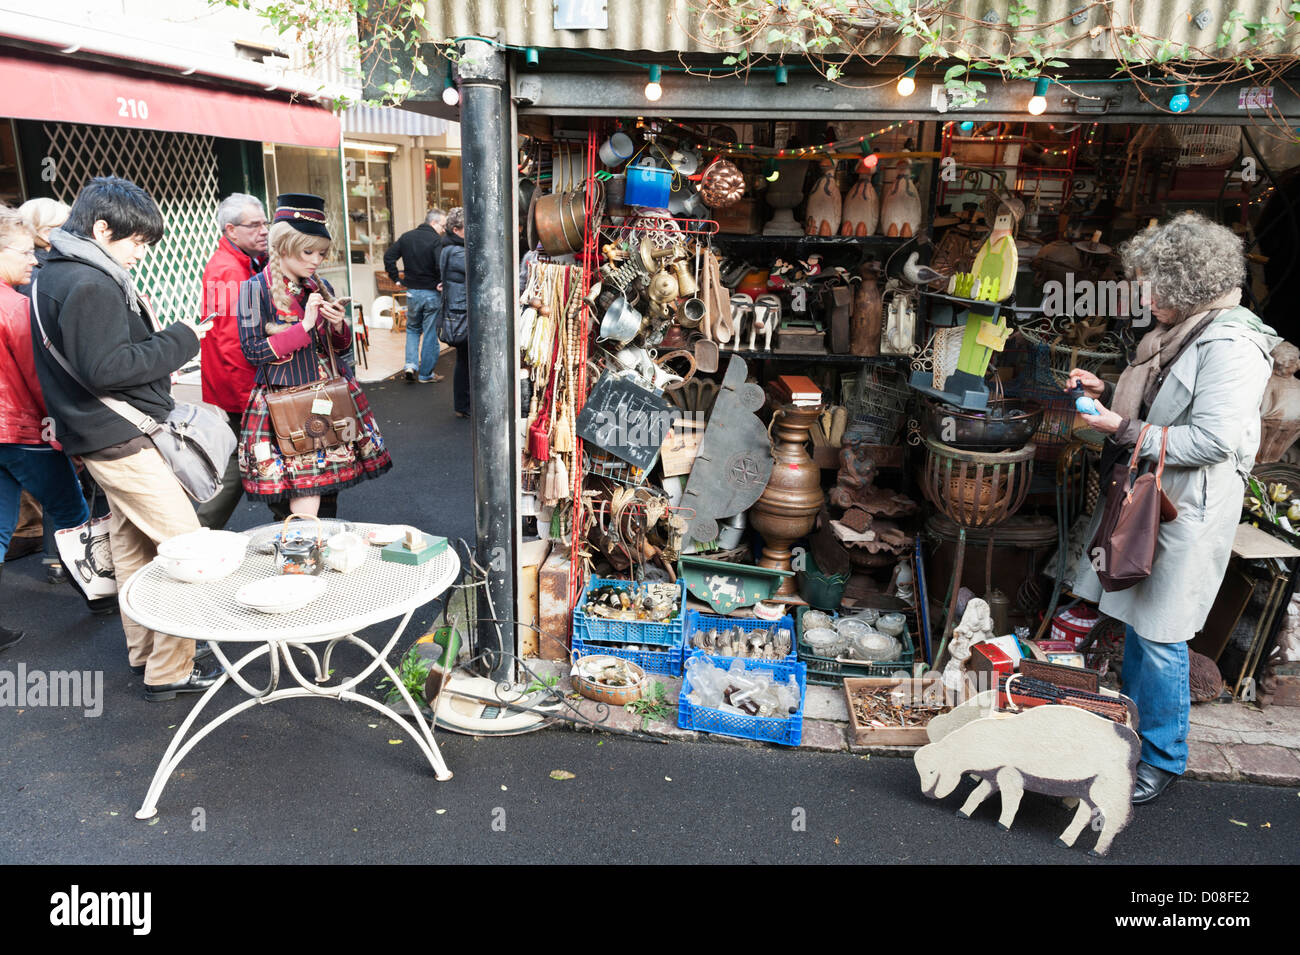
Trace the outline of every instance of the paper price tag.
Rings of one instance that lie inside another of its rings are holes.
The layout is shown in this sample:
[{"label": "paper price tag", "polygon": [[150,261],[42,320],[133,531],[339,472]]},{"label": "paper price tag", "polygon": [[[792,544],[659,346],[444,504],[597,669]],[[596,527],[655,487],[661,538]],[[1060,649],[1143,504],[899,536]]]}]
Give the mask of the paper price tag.
[{"label": "paper price tag", "polygon": [[328,415],[332,409],[332,402],[329,398],[323,397],[318,397],[312,401],[311,411],[313,414]]},{"label": "paper price tag", "polygon": [[269,443],[265,442],[258,442],[253,447],[253,451],[256,461],[261,462],[271,459],[272,454]]}]

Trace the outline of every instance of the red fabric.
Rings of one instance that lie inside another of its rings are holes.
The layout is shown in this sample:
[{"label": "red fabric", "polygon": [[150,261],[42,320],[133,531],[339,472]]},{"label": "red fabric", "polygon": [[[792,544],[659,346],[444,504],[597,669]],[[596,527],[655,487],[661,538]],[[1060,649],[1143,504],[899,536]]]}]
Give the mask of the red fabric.
[{"label": "red fabric", "polygon": [[42,444],[42,424],[46,411],[34,363],[29,301],[7,284],[0,282],[0,444]]},{"label": "red fabric", "polygon": [[0,88],[5,90],[5,115],[16,118],[193,133],[239,140],[262,141],[332,149],[339,147],[341,128],[340,119],[328,108],[275,96],[226,90],[191,82],[136,75],[124,70],[105,71],[103,67],[37,60],[15,56],[0,56]]},{"label": "red fabric", "polygon": [[282,358],[310,344],[311,340],[310,334],[302,323],[298,322],[286,329],[268,337],[268,342],[277,356]]},{"label": "red fabric", "polygon": [[244,357],[240,344],[237,315],[240,285],[255,274],[254,264],[248,256],[223,237],[205,268],[203,279],[203,317],[216,313],[212,326],[201,342],[201,371],[203,400],[232,413],[241,413],[246,409],[254,381],[256,370]]}]

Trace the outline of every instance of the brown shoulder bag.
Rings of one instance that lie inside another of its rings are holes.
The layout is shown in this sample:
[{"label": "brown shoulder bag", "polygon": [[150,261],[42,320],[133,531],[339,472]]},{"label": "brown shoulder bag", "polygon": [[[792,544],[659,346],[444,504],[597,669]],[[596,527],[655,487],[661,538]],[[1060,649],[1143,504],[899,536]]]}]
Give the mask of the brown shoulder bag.
[{"label": "brown shoulder bag", "polygon": [[1137,476],[1140,448],[1151,424],[1143,427],[1128,465],[1116,464],[1108,486],[1102,518],[1089,549],[1089,557],[1106,592],[1124,591],[1151,575],[1160,523],[1177,518],[1177,509],[1164,493],[1161,484],[1169,428],[1162,428],[1161,448],[1158,462],[1154,471]]},{"label": "brown shoulder bag", "polygon": [[357,411],[346,378],[338,373],[330,334],[327,330],[323,335],[329,361],[328,376],[319,355],[316,351],[316,337],[313,329],[311,346],[322,378],[308,384],[276,390],[268,389],[267,400],[272,427],[282,454],[295,455],[331,448],[356,439],[358,432]]}]

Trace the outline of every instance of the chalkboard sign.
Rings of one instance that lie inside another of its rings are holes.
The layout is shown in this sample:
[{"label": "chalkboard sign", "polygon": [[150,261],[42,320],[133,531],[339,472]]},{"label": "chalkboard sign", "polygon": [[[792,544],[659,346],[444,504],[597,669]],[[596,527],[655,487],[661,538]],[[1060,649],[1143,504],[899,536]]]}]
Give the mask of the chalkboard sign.
[{"label": "chalkboard sign", "polygon": [[577,419],[575,432],[585,441],[638,468],[648,469],[654,465],[666,435],[680,415],[680,411],[665,399],[627,377],[617,377],[607,372],[597,381]]}]

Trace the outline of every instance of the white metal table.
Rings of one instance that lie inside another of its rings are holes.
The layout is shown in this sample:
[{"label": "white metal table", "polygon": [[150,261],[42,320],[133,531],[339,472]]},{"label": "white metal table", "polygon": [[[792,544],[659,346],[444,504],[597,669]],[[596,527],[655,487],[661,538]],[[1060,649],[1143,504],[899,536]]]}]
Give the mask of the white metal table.
[{"label": "white metal table", "polygon": [[[266,614],[238,605],[234,596],[243,585],[275,574],[275,557],[250,550],[239,570],[223,580],[200,584],[177,582],[155,565],[147,565],[131,577],[119,594],[120,607],[127,616],[150,629],[180,637],[209,641],[226,672],[199,699],[172,739],[154,775],[137,819],[151,818],[170,775],[198,742],[228,719],[251,707],[297,697],[318,697],[360,703],[378,711],[402,727],[420,747],[440,782],[452,777],[438,749],[428,722],[386,659],[418,608],[442,595],[459,576],[460,562],[452,546],[419,566],[382,561],[378,547],[371,547],[361,567],[348,575],[325,569],[326,593],[301,610],[285,614]],[[413,717],[413,724],[385,704],[354,690],[379,668],[398,690]],[[330,665],[333,649],[342,641],[362,649],[371,659],[361,672],[331,686]],[[251,697],[221,713],[187,738],[201,713],[228,682],[234,682]],[[400,616],[400,621],[385,645],[377,649],[354,635],[356,631]],[[254,686],[240,673],[249,662],[267,655],[272,673],[266,687]],[[233,664],[222,648],[223,643],[257,645]],[[301,672],[291,651],[300,650],[311,660],[312,677]],[[279,686],[285,671],[297,685]],[[325,644],[321,655],[312,647]],[[369,525],[357,525],[363,535]]]}]

